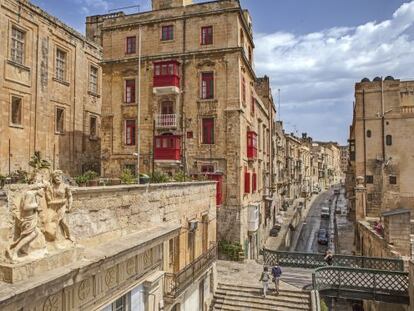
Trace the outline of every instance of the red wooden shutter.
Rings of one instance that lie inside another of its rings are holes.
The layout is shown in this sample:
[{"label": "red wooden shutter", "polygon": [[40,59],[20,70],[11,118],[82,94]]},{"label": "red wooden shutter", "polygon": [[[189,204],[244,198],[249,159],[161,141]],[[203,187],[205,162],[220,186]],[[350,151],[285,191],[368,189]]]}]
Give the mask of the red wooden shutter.
[{"label": "red wooden shutter", "polygon": [[210,99],[214,98],[214,76],[212,72],[206,72],[202,73],[202,83],[201,90],[202,88],[202,93],[201,95],[202,99]]},{"label": "red wooden shutter", "polygon": [[250,193],[250,174],[247,170],[246,168],[245,174],[244,187],[245,187],[244,192],[246,193]]},{"label": "red wooden shutter", "polygon": [[127,103],[131,103],[135,102],[135,79],[130,79],[125,81],[125,102]]},{"label": "red wooden shutter", "polygon": [[135,145],[136,128],[135,124],[135,120],[126,120],[125,125],[125,133],[126,145]]},{"label": "red wooden shutter", "polygon": [[257,188],[257,176],[255,172],[254,172],[252,176],[252,192],[256,192]]},{"label": "red wooden shutter", "polygon": [[203,119],[202,120],[202,143],[205,144],[214,144],[214,119],[212,118],[205,118]]}]

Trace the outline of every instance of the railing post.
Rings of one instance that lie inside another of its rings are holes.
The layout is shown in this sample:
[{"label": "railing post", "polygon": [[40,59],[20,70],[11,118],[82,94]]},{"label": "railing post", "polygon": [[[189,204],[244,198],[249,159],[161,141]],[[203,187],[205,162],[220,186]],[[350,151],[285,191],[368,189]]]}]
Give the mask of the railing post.
[{"label": "railing post", "polygon": [[376,297],[376,275],[377,274],[373,273],[373,293],[372,293],[373,295],[374,301]]}]

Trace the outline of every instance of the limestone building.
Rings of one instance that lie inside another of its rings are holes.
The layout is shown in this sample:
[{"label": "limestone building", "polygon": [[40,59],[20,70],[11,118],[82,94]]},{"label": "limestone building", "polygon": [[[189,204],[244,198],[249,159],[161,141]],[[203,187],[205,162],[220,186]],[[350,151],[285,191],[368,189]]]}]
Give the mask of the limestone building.
[{"label": "limestone building", "polygon": [[28,160],[37,151],[55,167],[59,168],[72,175],[76,174],[83,170],[92,169],[99,171],[100,151],[101,75],[100,65],[101,55],[101,48],[74,30],[26,0],[5,0],[0,2],[0,91],[0,174],[7,175],[19,169],[28,170]]},{"label": "limestone building", "polygon": [[[91,188],[69,188],[61,183],[59,187],[64,187],[65,198],[59,200],[40,184],[10,186],[0,193],[0,310],[5,311],[28,310],[47,310],[66,311],[85,310],[92,311],[151,310],[180,311],[209,310],[216,284],[215,263],[217,257],[216,226],[215,182],[207,182],[97,187]],[[57,220],[55,206],[62,203],[67,215],[63,218],[66,228]],[[29,207],[34,210],[35,219],[23,212]],[[26,224],[24,234],[20,223],[15,218]],[[56,188],[57,179],[53,179],[49,182]],[[42,197],[35,194],[39,191],[47,195]],[[26,226],[29,221],[33,226]]]},{"label": "limestone building", "polygon": [[[152,0],[152,11],[128,15],[121,12],[105,15],[87,17],[87,36],[103,46],[103,89],[102,128],[102,171],[104,176],[119,176],[125,167],[137,173],[137,157],[138,143],[140,156],[139,173],[148,173],[159,170],[172,174],[181,170],[188,176],[202,174],[217,182],[218,228],[219,239],[240,243],[243,247],[246,257],[255,258],[270,224],[269,204],[262,197],[268,197],[272,179],[271,134],[275,112],[268,78],[257,79],[254,71],[253,56],[254,45],[251,16],[236,0],[206,2],[194,4],[190,1],[172,1]],[[138,66],[140,50],[141,56],[140,72]],[[138,121],[138,106],[141,115]]]},{"label": "limestone building", "polygon": [[349,146],[340,146],[340,150],[341,164],[341,169],[344,175],[345,174],[346,174],[348,168],[349,156]]}]

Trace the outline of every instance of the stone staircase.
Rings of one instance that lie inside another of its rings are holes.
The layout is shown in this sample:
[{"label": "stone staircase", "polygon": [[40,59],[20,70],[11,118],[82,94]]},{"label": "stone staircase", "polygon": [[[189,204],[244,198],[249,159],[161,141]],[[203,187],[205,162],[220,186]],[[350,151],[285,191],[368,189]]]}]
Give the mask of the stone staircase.
[{"label": "stone staircase", "polygon": [[286,311],[290,310],[299,311],[306,311],[311,310],[311,300],[309,292],[298,290],[281,290],[278,296],[269,290],[266,299],[262,295],[262,289],[257,287],[224,283],[219,283],[214,296],[214,299],[211,311],[216,311],[220,310],[227,311],[265,311],[269,310]]}]

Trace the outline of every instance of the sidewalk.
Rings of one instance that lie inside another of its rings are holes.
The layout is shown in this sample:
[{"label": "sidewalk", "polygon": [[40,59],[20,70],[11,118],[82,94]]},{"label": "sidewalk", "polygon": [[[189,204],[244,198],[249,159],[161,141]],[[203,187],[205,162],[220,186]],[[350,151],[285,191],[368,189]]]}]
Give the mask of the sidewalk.
[{"label": "sidewalk", "polygon": [[300,212],[299,206],[302,202],[304,207],[304,198],[299,198],[294,200],[293,203],[283,215],[283,223],[281,224],[281,228],[277,237],[267,237],[265,247],[272,250],[277,250],[285,246],[286,240],[287,235],[293,233],[293,237],[288,238],[290,241],[288,248],[293,248],[289,245],[296,245],[297,241],[299,237],[303,222],[307,215],[309,211],[312,204],[318,195],[312,195],[309,201],[306,202],[306,208],[302,210],[298,226],[294,226],[295,230],[291,232],[290,226],[296,217],[298,217]]}]

